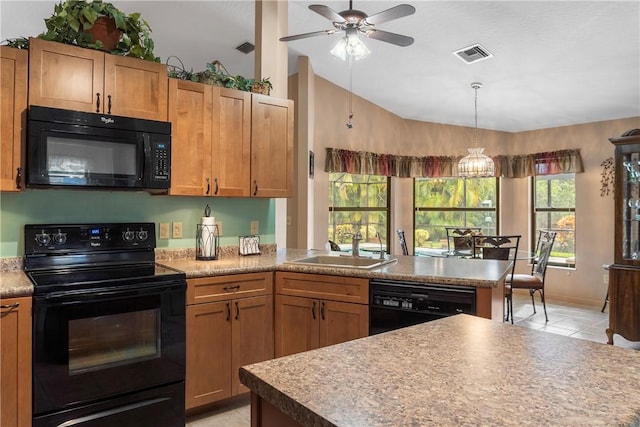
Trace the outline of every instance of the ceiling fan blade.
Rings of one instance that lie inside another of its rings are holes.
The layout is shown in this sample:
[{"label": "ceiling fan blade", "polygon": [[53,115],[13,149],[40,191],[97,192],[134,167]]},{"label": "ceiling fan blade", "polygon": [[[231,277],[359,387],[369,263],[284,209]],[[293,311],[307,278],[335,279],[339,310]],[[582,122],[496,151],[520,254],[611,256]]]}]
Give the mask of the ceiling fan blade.
[{"label": "ceiling fan blade", "polygon": [[402,35],[375,29],[370,29],[365,32],[367,37],[378,40],[405,47],[414,43],[414,38]]},{"label": "ceiling fan blade", "polygon": [[415,7],[406,4],[402,4],[367,17],[365,20],[368,24],[375,25],[384,22],[410,15],[415,13]]},{"label": "ceiling fan blade", "polygon": [[338,31],[331,29],[329,30],[316,31],[314,32],[306,33],[295,35],[290,36],[282,37],[278,40],[286,42],[296,40],[313,37],[321,35],[331,35],[336,33]]},{"label": "ceiling fan blade", "polygon": [[333,22],[338,22],[340,23],[345,22],[345,19],[334,10],[325,5],[309,5],[309,9],[323,16]]}]

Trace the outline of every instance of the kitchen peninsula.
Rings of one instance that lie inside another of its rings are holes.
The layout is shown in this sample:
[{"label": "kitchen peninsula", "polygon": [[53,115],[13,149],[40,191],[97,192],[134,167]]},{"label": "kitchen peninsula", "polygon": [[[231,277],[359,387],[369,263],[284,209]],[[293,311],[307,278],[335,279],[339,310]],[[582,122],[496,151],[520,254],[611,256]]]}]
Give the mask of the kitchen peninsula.
[{"label": "kitchen peninsula", "polygon": [[465,426],[488,425],[515,426],[640,426],[640,395],[637,391],[637,380],[640,376],[640,352],[518,327],[462,314],[411,327],[244,367],[240,370],[240,380],[252,390],[252,427],[329,426]]}]

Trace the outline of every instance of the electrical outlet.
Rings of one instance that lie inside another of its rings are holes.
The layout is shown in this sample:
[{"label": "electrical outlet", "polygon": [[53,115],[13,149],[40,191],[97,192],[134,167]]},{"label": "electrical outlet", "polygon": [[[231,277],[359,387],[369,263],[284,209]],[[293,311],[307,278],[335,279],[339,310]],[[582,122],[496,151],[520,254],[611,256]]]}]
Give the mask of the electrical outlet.
[{"label": "electrical outlet", "polygon": [[173,238],[176,239],[181,239],[183,236],[182,222],[173,222]]},{"label": "electrical outlet", "polygon": [[223,235],[223,229],[222,222],[220,221],[216,221],[215,224],[217,225],[218,229],[218,235],[221,236]]},{"label": "electrical outlet", "polygon": [[603,278],[603,283],[607,285],[608,285],[609,281],[609,275],[608,273],[604,273]]},{"label": "electrical outlet", "polygon": [[159,239],[169,239],[170,235],[170,230],[169,223],[160,223],[159,226]]},{"label": "electrical outlet", "polygon": [[259,222],[257,221],[251,221],[250,226],[250,234],[254,234],[254,235],[259,233]]}]

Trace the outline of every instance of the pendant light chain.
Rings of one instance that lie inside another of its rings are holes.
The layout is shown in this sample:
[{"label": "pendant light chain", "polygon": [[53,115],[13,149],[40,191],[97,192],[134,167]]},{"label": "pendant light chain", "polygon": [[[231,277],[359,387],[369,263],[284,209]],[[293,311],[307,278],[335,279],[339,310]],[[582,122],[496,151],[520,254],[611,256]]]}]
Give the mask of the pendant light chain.
[{"label": "pendant light chain", "polygon": [[475,121],[474,140],[474,146],[477,147],[478,143],[478,94],[479,84],[475,83],[473,87],[474,87],[475,93]]}]

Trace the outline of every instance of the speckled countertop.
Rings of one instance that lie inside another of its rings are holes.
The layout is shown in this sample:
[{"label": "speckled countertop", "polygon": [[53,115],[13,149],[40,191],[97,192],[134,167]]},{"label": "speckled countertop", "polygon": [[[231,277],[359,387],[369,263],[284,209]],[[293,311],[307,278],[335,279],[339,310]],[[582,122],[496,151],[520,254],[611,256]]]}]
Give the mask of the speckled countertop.
[{"label": "speckled countertop", "polygon": [[[370,270],[299,265],[286,263],[292,260],[308,256],[328,253],[324,251],[293,249],[282,249],[275,251],[267,251],[261,255],[241,256],[230,254],[222,254],[218,260],[208,261],[196,261],[192,251],[156,251],[156,263],[186,272],[188,278],[277,270],[369,278],[384,278],[388,279],[422,281],[434,283],[483,287],[495,287],[505,275],[508,269],[509,263],[505,261],[485,260],[474,260],[450,258],[398,256],[395,262]],[[19,268],[4,269],[0,274],[0,298],[15,296],[30,296],[33,292],[33,286],[28,278]]]},{"label": "speckled countertop", "polygon": [[308,426],[581,426],[640,426],[640,394],[637,387],[640,374],[640,352],[524,328],[467,315],[458,315],[407,328],[243,367],[240,372],[240,380],[261,397],[303,425]]}]

